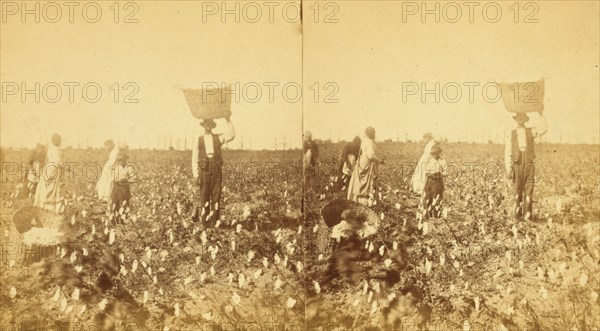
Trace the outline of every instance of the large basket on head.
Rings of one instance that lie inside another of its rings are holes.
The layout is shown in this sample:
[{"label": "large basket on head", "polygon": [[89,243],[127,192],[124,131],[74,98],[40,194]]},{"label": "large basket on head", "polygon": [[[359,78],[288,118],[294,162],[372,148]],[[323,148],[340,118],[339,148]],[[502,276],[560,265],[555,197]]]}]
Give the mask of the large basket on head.
[{"label": "large basket on head", "polygon": [[544,107],[545,79],[540,79],[542,80],[531,82],[497,83],[501,90],[501,99],[507,111],[511,113],[526,113],[543,111]]},{"label": "large basket on head", "polygon": [[317,237],[317,248],[319,253],[327,256],[331,254],[333,250],[333,243],[334,239],[331,238],[333,228],[343,220],[355,223],[362,223],[365,228],[369,228],[376,231],[379,227],[381,222],[377,214],[367,207],[358,203],[352,201],[341,199],[336,199],[328,203],[321,208]]},{"label": "large basket on head", "polygon": [[230,91],[226,91],[226,88],[207,88],[205,89],[181,89],[184,95],[192,115],[198,119],[211,119],[224,118],[231,115],[231,97],[232,95]]}]

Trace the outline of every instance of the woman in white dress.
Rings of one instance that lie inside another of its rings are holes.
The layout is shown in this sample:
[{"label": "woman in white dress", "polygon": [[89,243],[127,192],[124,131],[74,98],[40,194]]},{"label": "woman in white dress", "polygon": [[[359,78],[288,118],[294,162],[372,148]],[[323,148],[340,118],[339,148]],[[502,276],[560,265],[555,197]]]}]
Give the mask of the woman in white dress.
[{"label": "woman in white dress", "polygon": [[111,177],[111,167],[115,164],[117,156],[119,152],[119,147],[115,145],[112,140],[107,140],[104,144],[105,150],[109,151],[109,157],[102,170],[101,176],[97,183],[97,194],[99,199],[103,201],[108,201],[110,197],[112,189],[113,184],[113,180]]},{"label": "woman in white dress", "polygon": [[417,164],[411,180],[411,185],[412,189],[416,194],[421,195],[423,191],[425,185],[426,179],[425,170],[425,166],[430,157],[431,149],[436,144],[436,139],[431,134],[427,134],[424,138],[428,140],[424,149],[424,151]]},{"label": "woman in white dress", "polygon": [[375,199],[375,192],[377,188],[378,172],[378,165],[383,163],[383,157],[377,153],[375,141],[375,131],[372,127],[368,127],[365,131],[365,136],[362,140],[359,155],[353,170],[351,178],[348,187],[348,192],[347,199],[353,201],[370,206]]},{"label": "woman in white dress", "polygon": [[57,134],[54,134],[51,139],[51,143],[48,145],[46,155],[45,161],[36,190],[34,200],[34,205],[38,207],[46,209],[56,213],[62,213],[64,210],[64,201],[61,192],[62,183],[60,182],[62,171],[62,162],[59,147],[61,144],[61,136]]}]

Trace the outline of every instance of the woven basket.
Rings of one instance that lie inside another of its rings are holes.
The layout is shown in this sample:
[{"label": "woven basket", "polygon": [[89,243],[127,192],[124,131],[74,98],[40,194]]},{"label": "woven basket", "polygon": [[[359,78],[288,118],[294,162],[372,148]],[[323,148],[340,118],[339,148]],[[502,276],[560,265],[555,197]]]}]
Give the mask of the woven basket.
[{"label": "woven basket", "polygon": [[[21,234],[25,233],[34,227],[45,228],[53,228],[59,230],[64,223],[64,218],[50,211],[40,208],[31,206],[27,206],[20,209],[13,214],[13,223],[18,232]],[[24,244],[22,251],[15,259],[24,265],[39,262],[43,259],[51,259],[56,257],[58,245],[54,244],[49,245],[33,244]]]},{"label": "woven basket", "polygon": [[544,107],[545,81],[544,79],[534,82],[499,83],[498,84],[501,89],[501,98],[504,105],[508,112],[513,113],[527,113],[543,111]]},{"label": "woven basket", "polygon": [[41,208],[31,206],[27,206],[20,209],[13,214],[13,222],[18,232],[22,234],[28,231],[33,227],[47,227],[59,229],[63,221],[63,217],[52,212]]},{"label": "woven basket", "polygon": [[359,223],[364,225],[368,225],[376,229],[380,227],[380,219],[376,213],[367,207],[352,201],[341,199],[337,199],[328,203],[321,208],[321,217],[319,220],[319,224],[317,236],[317,248],[320,253],[326,256],[332,253],[333,249],[333,241],[331,238],[332,228],[338,224],[343,220],[342,214],[346,213],[345,220],[347,222]]},{"label": "woven basket", "polygon": [[218,89],[209,91],[202,89],[184,89],[182,90],[192,115],[198,119],[215,119],[227,117],[231,115],[231,93],[227,93],[222,89]]}]

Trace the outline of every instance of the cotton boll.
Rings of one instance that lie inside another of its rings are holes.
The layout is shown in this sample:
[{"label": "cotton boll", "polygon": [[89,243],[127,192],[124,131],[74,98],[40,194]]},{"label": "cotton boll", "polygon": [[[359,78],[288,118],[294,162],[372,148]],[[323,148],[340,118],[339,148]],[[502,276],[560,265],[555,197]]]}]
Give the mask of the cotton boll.
[{"label": "cotton boll", "polygon": [[290,297],[289,296],[286,302],[286,304],[287,308],[291,309],[295,306],[296,302],[296,300]]}]

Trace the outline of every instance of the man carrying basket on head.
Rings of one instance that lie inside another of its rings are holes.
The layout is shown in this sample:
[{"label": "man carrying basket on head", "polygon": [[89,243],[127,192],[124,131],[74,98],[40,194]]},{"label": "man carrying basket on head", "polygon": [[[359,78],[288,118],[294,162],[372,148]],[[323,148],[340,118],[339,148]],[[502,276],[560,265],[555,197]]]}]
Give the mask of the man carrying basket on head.
[{"label": "man carrying basket on head", "polygon": [[[533,196],[535,176],[535,166],[534,161],[536,157],[534,149],[535,139],[543,135],[547,132],[546,120],[543,114],[545,83],[543,79],[536,82],[514,83],[499,83],[502,90],[502,100],[504,105],[509,112],[515,114],[511,117],[516,121],[511,125],[511,129],[505,135],[505,168],[508,180],[512,183],[515,202],[513,210],[516,220],[533,220]],[[530,119],[527,113],[539,113],[537,125],[526,125]]]},{"label": "man carrying basket on head", "polygon": [[536,156],[534,150],[534,145],[535,139],[543,135],[547,132],[547,127],[546,120],[541,109],[539,115],[537,126],[525,126],[529,119],[528,115],[523,112],[516,113],[513,117],[517,125],[510,132],[506,133],[505,144],[505,168],[507,177],[512,184],[515,198],[514,213],[515,218],[520,219],[525,218],[526,220],[533,219],[533,199],[535,167],[534,161]]},{"label": "man carrying basket on head", "polygon": [[205,131],[194,139],[192,147],[192,168],[194,180],[198,182],[200,190],[200,199],[198,209],[196,210],[197,216],[201,221],[210,219],[215,222],[220,218],[219,204],[221,195],[222,185],[222,145],[232,141],[235,137],[234,127],[230,119],[230,115],[226,115],[226,129],[224,133],[220,134],[216,134],[211,131],[217,126],[213,119],[200,120],[200,125]]}]

